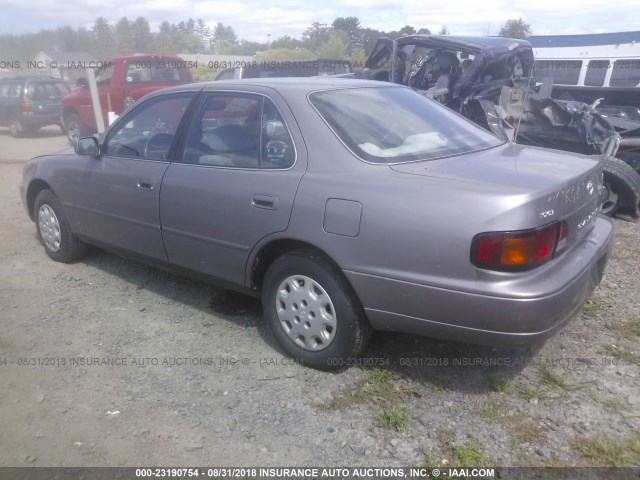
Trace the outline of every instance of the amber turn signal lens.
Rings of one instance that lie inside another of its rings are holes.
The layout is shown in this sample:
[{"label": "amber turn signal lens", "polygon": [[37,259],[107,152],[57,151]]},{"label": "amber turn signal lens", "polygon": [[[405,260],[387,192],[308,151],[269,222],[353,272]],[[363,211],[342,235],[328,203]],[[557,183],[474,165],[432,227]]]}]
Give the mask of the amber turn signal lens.
[{"label": "amber turn signal lens", "polygon": [[536,250],[536,238],[532,236],[529,237],[504,239],[502,244],[501,255],[501,264],[507,266],[519,266],[531,264]]}]

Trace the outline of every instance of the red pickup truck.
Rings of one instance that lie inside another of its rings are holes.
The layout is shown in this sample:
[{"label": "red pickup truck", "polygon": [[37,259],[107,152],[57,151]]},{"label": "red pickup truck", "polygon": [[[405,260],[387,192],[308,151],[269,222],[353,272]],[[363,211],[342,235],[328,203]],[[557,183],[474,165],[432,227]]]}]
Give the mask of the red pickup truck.
[{"label": "red pickup truck", "polygon": [[[97,86],[105,124],[108,125],[107,116],[109,110],[119,115],[129,106],[148,93],[163,88],[193,81],[189,69],[190,63],[178,57],[166,56],[136,55],[115,58],[107,62],[95,72]],[[82,78],[73,92],[63,98],[61,104],[63,125],[70,143],[73,145],[78,138],[97,132],[96,121],[88,83]]]}]

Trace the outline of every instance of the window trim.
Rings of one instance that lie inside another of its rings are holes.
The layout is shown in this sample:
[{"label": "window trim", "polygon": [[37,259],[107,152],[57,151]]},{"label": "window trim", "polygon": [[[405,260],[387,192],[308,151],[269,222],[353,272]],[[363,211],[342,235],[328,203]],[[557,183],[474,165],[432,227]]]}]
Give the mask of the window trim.
[{"label": "window trim", "polygon": [[[261,92],[231,89],[223,89],[221,90],[204,90],[200,92],[200,96],[197,101],[193,104],[193,112],[190,113],[191,118],[185,125],[184,131],[178,149],[179,155],[176,155],[176,160],[171,163],[197,167],[238,170],[247,171],[285,171],[293,169],[298,164],[298,151],[295,140],[290,127],[277,102],[270,96]],[[205,105],[208,97],[214,95],[229,96],[229,94],[238,94],[257,97],[260,97],[260,130],[259,141],[262,146],[262,114],[265,99],[271,101],[283,121],[294,150],[294,160],[290,166],[283,168],[264,168],[260,166],[262,163],[262,147],[260,149],[259,165],[257,168],[253,167],[243,167],[216,165],[206,165],[187,162],[184,159],[185,152],[189,136],[196,122],[198,117]]]}]

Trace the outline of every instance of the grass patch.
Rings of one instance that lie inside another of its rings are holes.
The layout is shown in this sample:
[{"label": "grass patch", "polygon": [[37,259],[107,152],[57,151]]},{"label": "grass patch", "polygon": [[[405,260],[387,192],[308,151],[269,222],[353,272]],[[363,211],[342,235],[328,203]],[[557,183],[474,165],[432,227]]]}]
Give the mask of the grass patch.
[{"label": "grass patch", "polygon": [[631,341],[637,340],[640,335],[640,318],[639,318],[619,324],[617,324],[612,327],[617,333],[621,337]]},{"label": "grass patch", "polygon": [[506,401],[501,397],[494,395],[490,395],[487,403],[478,409],[477,410],[478,415],[488,422],[500,422],[504,417],[505,410],[507,412],[506,405]]},{"label": "grass patch", "polygon": [[593,295],[583,306],[580,313],[586,316],[596,316],[604,311],[604,307],[602,301]]},{"label": "grass patch", "polygon": [[473,435],[467,435],[467,441],[462,445],[457,446],[453,444],[454,440],[454,435],[452,431],[440,429],[437,432],[437,438],[442,444],[441,450],[436,454],[430,452],[425,449],[423,453],[424,457],[423,466],[426,468],[440,468],[445,465],[449,467],[466,468],[482,467],[487,465],[489,461],[489,456],[485,447],[478,442]]},{"label": "grass patch", "polygon": [[545,365],[541,367],[539,372],[541,377],[542,382],[550,386],[554,387],[558,387],[565,391],[570,391],[575,389],[574,386],[566,382],[563,378],[558,375],[554,373]]},{"label": "grass patch", "polygon": [[488,423],[501,426],[510,436],[514,447],[523,443],[531,443],[544,437],[544,428],[537,424],[529,418],[521,414],[508,414],[509,409],[504,398],[494,394],[489,397],[488,402],[475,412]]},{"label": "grass patch", "polygon": [[416,386],[408,386],[397,383],[395,374],[391,371],[379,369],[372,369],[368,377],[341,391],[332,394],[331,399],[325,402],[318,407],[320,411],[344,410],[357,405],[367,404],[379,407],[375,415],[375,419],[380,427],[402,430],[408,426],[410,419],[410,410],[405,404],[410,398],[420,396]]},{"label": "grass patch", "polygon": [[605,344],[602,349],[604,354],[608,355],[614,358],[628,362],[629,364],[640,365],[640,356],[629,350],[624,347],[612,344]]},{"label": "grass patch", "polygon": [[463,445],[459,447],[455,447],[453,450],[453,462],[451,463],[458,467],[465,468],[480,467],[485,465],[488,463],[489,457],[485,448],[476,441],[475,437],[470,435],[467,442]]},{"label": "grass patch", "polygon": [[489,380],[489,384],[492,391],[500,393],[505,393],[508,389],[510,382],[508,376],[503,373],[495,373],[490,376]]},{"label": "grass patch", "polygon": [[626,249],[621,248],[617,243],[611,254],[611,258],[618,260],[625,260],[630,258],[631,256],[630,252]]},{"label": "grass patch", "polygon": [[375,418],[380,427],[392,429],[399,431],[403,430],[408,426],[410,418],[409,409],[406,407],[401,407],[391,404],[386,404],[381,410],[376,413]]},{"label": "grass patch", "polygon": [[600,433],[593,437],[575,439],[572,443],[572,447],[578,451],[594,465],[601,466],[612,466],[617,467],[635,465],[640,465],[640,434],[628,439],[623,439],[619,440],[610,438],[606,434]]},{"label": "grass patch", "polygon": [[429,385],[429,388],[430,392],[435,394],[444,392],[446,390],[445,389],[442,385],[435,383],[433,383]]},{"label": "grass patch", "polygon": [[625,414],[626,408],[625,402],[617,399],[606,399],[600,402],[606,409],[610,411],[618,414],[622,416]]},{"label": "grass patch", "polygon": [[524,417],[520,416],[514,418],[510,424],[505,426],[505,429],[510,433],[513,445],[520,445],[524,443],[533,443],[544,438],[545,429],[531,420]]},{"label": "grass patch", "polygon": [[536,398],[540,399],[545,397],[542,396],[540,391],[535,389],[526,387],[521,387],[523,388],[518,389],[518,393],[524,398],[528,400],[530,400]]}]

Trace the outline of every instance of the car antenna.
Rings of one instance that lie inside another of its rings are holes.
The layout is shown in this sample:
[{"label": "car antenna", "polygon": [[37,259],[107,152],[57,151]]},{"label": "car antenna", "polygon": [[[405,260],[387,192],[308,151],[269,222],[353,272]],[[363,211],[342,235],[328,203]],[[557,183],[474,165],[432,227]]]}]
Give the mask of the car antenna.
[{"label": "car antenna", "polygon": [[[515,130],[514,136],[513,143],[517,143],[517,137],[519,132],[521,120],[524,113],[526,100],[528,93],[528,88],[525,92],[522,102],[522,108],[521,113],[518,119],[518,123]],[[530,72],[527,83],[527,87],[530,88],[531,82],[535,68],[535,61],[537,56],[537,52],[535,52],[534,57],[534,61],[531,67]]]}]

